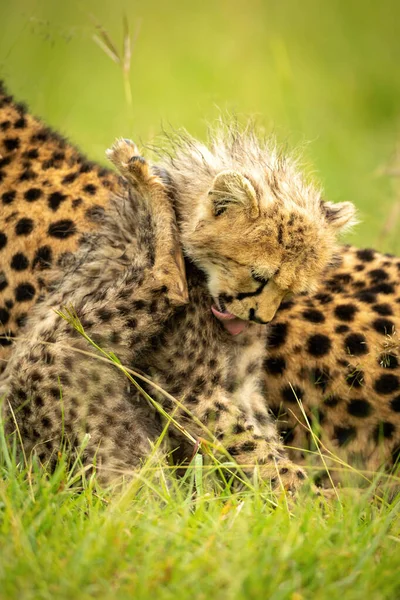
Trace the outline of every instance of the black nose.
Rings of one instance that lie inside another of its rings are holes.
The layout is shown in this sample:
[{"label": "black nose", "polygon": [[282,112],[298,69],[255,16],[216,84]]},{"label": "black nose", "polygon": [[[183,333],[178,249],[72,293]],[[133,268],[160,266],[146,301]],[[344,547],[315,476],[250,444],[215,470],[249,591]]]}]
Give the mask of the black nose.
[{"label": "black nose", "polygon": [[261,319],[255,315],[255,310],[256,309],[252,308],[249,311],[249,313],[248,320],[260,324],[267,324],[271,321],[265,321]]}]

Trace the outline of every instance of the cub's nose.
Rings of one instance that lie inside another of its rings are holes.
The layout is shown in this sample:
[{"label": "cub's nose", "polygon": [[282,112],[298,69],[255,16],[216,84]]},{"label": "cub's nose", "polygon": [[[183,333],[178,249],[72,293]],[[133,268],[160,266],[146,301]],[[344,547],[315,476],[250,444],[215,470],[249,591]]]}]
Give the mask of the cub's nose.
[{"label": "cub's nose", "polygon": [[256,315],[255,313],[255,309],[253,308],[252,307],[249,311],[249,313],[248,320],[260,324],[267,324],[271,321],[269,320],[263,320]]}]

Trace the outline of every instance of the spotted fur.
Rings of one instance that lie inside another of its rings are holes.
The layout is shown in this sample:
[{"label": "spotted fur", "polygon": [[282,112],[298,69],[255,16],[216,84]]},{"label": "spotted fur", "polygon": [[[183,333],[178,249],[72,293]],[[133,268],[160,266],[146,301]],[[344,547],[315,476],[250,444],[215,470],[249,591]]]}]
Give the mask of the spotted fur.
[{"label": "spotted fur", "polygon": [[[308,420],[326,447],[351,464],[371,470],[383,465],[390,469],[397,460],[400,443],[398,342],[400,299],[398,280],[400,259],[350,247],[327,248],[324,261],[332,264],[312,292],[316,280],[310,271],[304,289],[310,292],[284,302],[268,328],[260,328],[260,338],[249,344],[254,325],[233,340],[218,321],[210,319],[210,294],[216,300],[225,293],[228,308],[242,317],[249,318],[257,307],[260,285],[271,273],[270,268],[290,250],[293,240],[303,239],[305,249],[313,234],[291,236],[301,222],[286,230],[285,211],[273,215],[270,231],[275,244],[265,263],[265,252],[252,254],[249,247],[243,254],[247,265],[232,265],[227,258],[236,256],[247,237],[235,233],[241,222],[236,215],[241,204],[249,223],[261,209],[267,214],[271,200],[299,214],[306,223],[309,208],[326,229],[352,220],[352,209],[348,206],[321,204],[317,189],[300,180],[292,162],[279,157],[269,144],[268,160],[275,164],[278,179],[272,170],[255,168],[266,160],[255,146],[244,146],[248,160],[240,157],[238,141],[233,135],[223,147],[218,140],[208,148],[188,140],[176,140],[175,166],[163,154],[158,167],[170,198],[175,200],[180,227],[186,243],[190,303],[172,328],[168,325],[152,342],[150,353],[155,362],[146,365],[156,380],[177,396],[217,434],[239,459],[248,463],[260,443],[258,427],[268,424],[268,435],[283,460],[284,454],[270,425],[267,409],[272,408],[292,460],[302,464],[314,445],[296,401],[301,399]],[[60,268],[71,279],[76,255],[79,264],[91,237],[105,218],[100,207],[109,205],[109,190],[121,190],[121,181],[115,174],[90,163],[69,144],[14,102],[2,87],[0,94],[0,206],[0,299],[0,318],[4,332],[19,334],[31,306],[47,292],[47,286]],[[48,372],[47,354],[42,354],[32,381],[39,375],[40,387],[59,370],[62,376],[56,386],[67,386],[82,365],[76,397],[109,397],[126,382],[99,378],[96,362],[90,369],[73,355]],[[112,440],[122,435],[123,423],[140,421],[139,405],[111,404],[107,400],[102,411],[95,407],[86,422],[96,442],[105,439],[108,422],[113,431],[100,459],[111,468],[127,466],[123,449],[110,460]],[[101,298],[90,292],[87,310],[92,315],[83,322],[109,347],[120,353],[119,337],[131,353],[124,328],[133,336],[124,315],[106,322],[108,312],[102,312]],[[42,458],[51,456],[57,445],[58,415],[42,422],[46,412],[39,406],[33,422],[30,417],[22,424],[24,432],[40,452],[44,437],[49,447]],[[294,269],[280,287],[279,301],[264,295],[261,320],[270,320],[264,309],[278,304],[293,275],[308,267],[308,262],[293,262]],[[73,235],[59,237],[49,236],[50,226],[57,220],[72,221]],[[192,221],[201,224],[197,232],[190,228],[190,213],[184,205],[194,199],[208,199]],[[240,403],[253,389],[257,390],[250,420]],[[224,417],[226,404],[216,400],[216,391],[239,409],[240,415]],[[143,306],[139,303],[139,321],[157,306],[150,294]],[[226,441],[231,422],[243,445]],[[52,192],[68,196],[58,206],[50,201]],[[271,454],[263,450],[257,457],[271,466]],[[79,418],[75,411],[70,422],[70,433],[75,431]],[[208,240],[222,256],[206,254]],[[16,231],[20,219],[31,219],[30,230],[24,232],[25,220]],[[248,440],[246,427],[255,428],[256,439]],[[38,188],[37,199],[24,197],[29,190]],[[128,449],[132,435],[131,429],[123,438]],[[114,232],[121,227],[121,220],[114,216]],[[18,293],[22,284],[31,290],[32,294]],[[153,422],[143,430],[159,431]],[[212,221],[219,234],[206,228]],[[174,446],[186,445],[179,435]],[[48,424],[55,437],[48,442]],[[302,213],[304,191],[308,209]],[[112,214],[124,214],[119,204]],[[5,338],[3,350],[9,350],[9,338]],[[229,175],[221,180],[217,177],[222,171]],[[203,277],[204,270],[209,274],[208,284]],[[311,260],[316,275],[319,265]],[[266,475],[277,478],[270,468]],[[292,203],[292,195],[302,201]],[[236,297],[244,291],[248,298]],[[46,268],[51,263],[55,270]]]}]

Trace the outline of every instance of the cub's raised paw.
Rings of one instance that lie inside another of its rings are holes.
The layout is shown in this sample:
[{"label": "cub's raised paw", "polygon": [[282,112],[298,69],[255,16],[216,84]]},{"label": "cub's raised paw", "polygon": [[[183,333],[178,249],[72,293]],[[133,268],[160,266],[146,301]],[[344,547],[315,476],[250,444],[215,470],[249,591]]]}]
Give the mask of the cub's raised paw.
[{"label": "cub's raised paw", "polygon": [[108,158],[116,167],[122,176],[134,187],[139,187],[150,182],[154,177],[148,164],[144,157],[140,155],[139,151],[135,143],[128,139],[121,138],[116,140],[111,149],[106,150],[106,154]]}]

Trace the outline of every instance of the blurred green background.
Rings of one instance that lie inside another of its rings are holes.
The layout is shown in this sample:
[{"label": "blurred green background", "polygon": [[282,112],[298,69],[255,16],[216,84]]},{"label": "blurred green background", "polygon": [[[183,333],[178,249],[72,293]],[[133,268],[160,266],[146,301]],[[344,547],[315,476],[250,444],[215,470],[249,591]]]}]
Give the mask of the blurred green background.
[{"label": "blurred green background", "polygon": [[[92,158],[104,161],[104,151],[116,136],[122,135],[146,142],[164,125],[183,126],[196,136],[204,137],[207,122],[218,116],[221,109],[258,117],[261,123],[289,145],[305,144],[306,157],[324,186],[329,200],[353,200],[359,209],[362,222],[348,240],[359,245],[374,245],[385,251],[400,252],[400,221],[396,214],[400,209],[400,179],[393,176],[400,170],[400,160],[395,164],[392,159],[400,140],[400,2],[396,0],[258,0],[148,1],[140,3],[119,0],[83,0],[79,2],[62,2],[58,0],[0,0],[0,74],[14,95],[30,104],[31,109],[82,147]],[[131,36],[136,38],[130,66],[131,107],[127,101],[122,70],[93,40],[97,24],[101,24],[120,51],[124,37],[124,14],[129,24]]]}]

